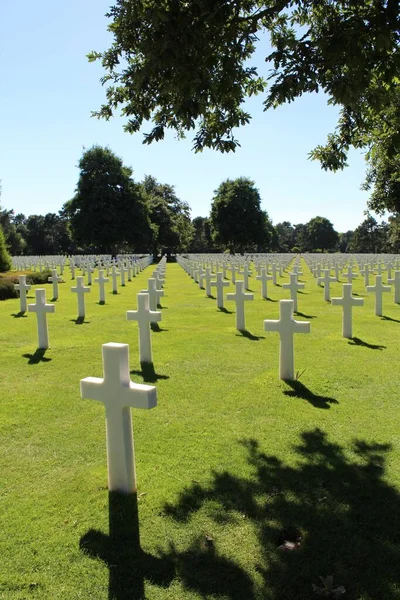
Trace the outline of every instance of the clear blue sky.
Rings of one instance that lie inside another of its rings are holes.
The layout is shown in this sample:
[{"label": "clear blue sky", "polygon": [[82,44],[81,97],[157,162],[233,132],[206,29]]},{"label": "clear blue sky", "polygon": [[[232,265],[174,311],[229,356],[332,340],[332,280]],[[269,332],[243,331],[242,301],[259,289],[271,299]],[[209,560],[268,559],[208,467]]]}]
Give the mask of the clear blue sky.
[{"label": "clear blue sky", "polygon": [[[100,63],[87,63],[86,54],[92,50],[101,51],[109,47],[111,40],[105,15],[112,0],[69,0],[65,2],[21,0],[0,3],[0,178],[2,182],[1,206],[27,215],[56,212],[73,196],[79,173],[76,166],[83,151],[94,144],[107,145],[133,169],[135,180],[141,180],[146,173],[155,176],[160,182],[174,185],[179,198],[190,203],[193,217],[208,215],[214,191],[224,179],[244,176],[252,178],[261,194],[262,205],[275,224],[284,220],[303,224],[316,215],[327,217],[340,232],[355,228],[364,218],[368,194],[359,190],[365,174],[365,161],[361,153],[351,152],[349,168],[337,174],[323,172],[318,164],[307,159],[308,152],[325,139],[335,126],[337,113],[333,107],[328,107],[324,95],[309,95],[272,112],[263,113],[261,96],[248,101],[248,109],[253,117],[251,124],[237,132],[242,146],[234,154],[222,155],[210,150],[194,155],[190,133],[186,141],[177,141],[172,134],[165,141],[143,146],[141,133],[132,136],[123,132],[123,120],[118,117],[106,123],[90,117],[90,111],[98,109],[104,99],[104,90],[99,81],[103,73]],[[259,49],[259,65],[268,51]]]}]

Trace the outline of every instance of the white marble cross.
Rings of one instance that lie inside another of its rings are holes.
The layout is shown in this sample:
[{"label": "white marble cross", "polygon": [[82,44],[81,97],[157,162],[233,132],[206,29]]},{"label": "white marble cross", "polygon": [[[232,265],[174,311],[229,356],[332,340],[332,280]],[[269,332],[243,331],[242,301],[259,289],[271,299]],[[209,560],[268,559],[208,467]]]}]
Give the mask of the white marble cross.
[{"label": "white marble cross", "polygon": [[261,292],[262,298],[267,299],[268,297],[267,282],[273,280],[273,276],[267,274],[267,268],[262,266],[261,270],[261,274],[257,276],[256,275],[256,280],[262,281],[261,282],[262,286],[261,287]]},{"label": "white marble cross", "polygon": [[207,296],[211,296],[211,283],[213,280],[213,276],[211,271],[211,267],[206,267],[205,269],[205,273],[204,277],[206,285],[205,290],[206,288],[206,294]]},{"label": "white marble cross", "polygon": [[357,279],[357,275],[353,273],[353,268],[350,264],[347,268],[348,269],[347,273],[342,273],[342,276],[347,278],[348,283],[352,283],[353,279]]},{"label": "white marble cross", "polygon": [[388,283],[393,284],[394,288],[394,303],[399,304],[400,302],[400,271],[396,270],[395,272],[394,270],[394,277],[392,278],[388,278]]},{"label": "white marble cross", "polygon": [[104,270],[100,268],[98,275],[98,276],[94,281],[99,284],[99,302],[103,304],[105,303],[105,285],[109,280],[108,278],[104,277]]},{"label": "white marble cross", "polygon": [[333,305],[339,305],[343,307],[342,315],[342,336],[346,338],[352,338],[352,306],[364,306],[364,298],[357,298],[352,296],[352,283],[343,284],[343,285],[343,294],[341,298],[332,298],[331,303]]},{"label": "white marble cross", "polygon": [[293,337],[295,333],[310,333],[310,322],[296,321],[293,316],[294,312],[294,300],[280,300],[280,316],[279,320],[264,320],[264,330],[280,333],[280,352],[279,369],[280,379],[290,381],[294,380],[294,342]]},{"label": "white marble cross", "polygon": [[161,290],[163,286],[163,284],[165,280],[164,276],[157,270],[155,270],[152,274],[152,278],[155,278],[156,280],[156,284],[157,290]]},{"label": "white marble cross", "polygon": [[70,259],[70,264],[71,278],[72,280],[75,279],[75,265]]},{"label": "white marble cross", "polygon": [[88,287],[85,287],[84,282],[84,276],[76,276],[76,287],[72,287],[71,290],[72,292],[77,294],[78,304],[78,318],[85,318],[85,303],[84,294],[89,292],[92,290]]},{"label": "white marble cross", "polygon": [[336,281],[336,278],[330,276],[330,269],[325,269],[323,270],[324,274],[323,276],[317,278],[317,281],[319,285],[323,283],[324,285],[324,300],[329,302],[330,300],[330,283]]},{"label": "white marble cross", "polygon": [[391,291],[391,286],[386,286],[382,284],[382,275],[376,275],[375,287],[371,285],[366,287],[367,291],[375,293],[375,315],[380,316],[382,315],[382,293]]},{"label": "white marble cross", "polygon": [[119,274],[119,272],[114,265],[111,270],[112,288],[112,292],[115,294],[119,293],[118,292],[118,285],[117,278]]},{"label": "white marble cross", "polygon": [[139,348],[140,362],[149,363],[153,362],[152,356],[151,339],[150,322],[157,322],[161,320],[162,316],[161,311],[151,311],[149,307],[149,293],[139,293],[137,296],[138,309],[135,311],[126,311],[127,320],[135,320],[138,322],[139,336]]},{"label": "white marble cross", "polygon": [[129,346],[125,344],[108,343],[102,346],[103,364],[103,378],[89,377],[81,380],[80,384],[81,398],[96,400],[105,404],[108,474],[108,487],[110,491],[128,494],[135,493],[137,489],[131,411],[131,407],[135,408],[150,409],[157,405],[157,392],[154,386],[136,384],[130,380],[129,365]]},{"label": "white marble cross", "polygon": [[364,277],[364,285],[367,286],[370,284],[369,279],[370,274],[374,273],[372,272],[374,271],[370,271],[370,268],[368,264],[365,264],[364,268],[361,272],[361,273]]},{"label": "white marble cross", "polygon": [[122,262],[119,268],[120,270],[121,286],[125,286],[126,285],[125,280],[125,276],[128,272],[128,271],[124,264]]},{"label": "white marble cross", "polygon": [[26,275],[19,275],[18,278],[19,282],[18,284],[14,284],[14,289],[20,292],[20,312],[22,313],[26,312],[27,308],[27,291],[31,289],[31,285],[26,283]]},{"label": "white marble cross", "polygon": [[160,304],[159,299],[164,296],[164,290],[157,290],[157,283],[155,278],[148,278],[148,288],[140,291],[149,295],[149,305],[151,311],[156,311],[159,304]]},{"label": "white marble cross", "polygon": [[53,300],[57,300],[58,298],[58,283],[62,281],[62,278],[58,276],[57,271],[56,269],[52,269],[52,276],[48,277],[48,281],[53,283]]},{"label": "white marble cross", "polygon": [[88,278],[87,283],[90,287],[92,284],[92,275],[94,271],[94,270],[90,264],[88,264],[87,267],[87,276]]},{"label": "white marble cross", "polygon": [[217,307],[220,309],[224,308],[224,303],[223,288],[225,287],[229,287],[230,284],[229,281],[224,281],[223,276],[223,272],[217,272],[216,275],[216,281],[212,281],[210,284],[211,286],[215,286],[217,290]]},{"label": "white marble cross", "polygon": [[43,349],[47,349],[49,345],[47,319],[47,313],[55,313],[55,304],[46,304],[46,290],[43,288],[38,288],[35,290],[36,304],[28,304],[28,312],[32,312],[36,313],[37,321],[38,348]]},{"label": "white marble cross", "polygon": [[227,300],[232,300],[236,302],[236,329],[240,331],[245,331],[245,321],[244,302],[254,300],[254,294],[246,293],[244,291],[244,282],[242,281],[236,280],[235,285],[235,293],[229,293],[225,296]]},{"label": "white marble cross", "polygon": [[290,282],[282,285],[282,288],[291,290],[290,291],[291,296],[291,300],[293,300],[294,304],[294,311],[297,312],[298,305],[297,304],[297,290],[302,289],[306,286],[305,285],[304,283],[299,283],[297,280],[297,273],[290,272],[289,276],[290,278]]}]

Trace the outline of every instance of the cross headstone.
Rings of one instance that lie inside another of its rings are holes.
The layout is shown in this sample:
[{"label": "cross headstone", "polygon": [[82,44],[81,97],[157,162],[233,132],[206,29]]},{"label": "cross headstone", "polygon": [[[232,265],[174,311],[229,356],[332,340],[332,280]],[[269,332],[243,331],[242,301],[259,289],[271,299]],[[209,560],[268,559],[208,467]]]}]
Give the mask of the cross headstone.
[{"label": "cross headstone", "polygon": [[211,268],[210,267],[206,267],[205,269],[205,273],[204,277],[206,285],[206,294],[207,296],[211,296],[211,283],[213,280],[213,276],[211,272]]},{"label": "cross headstone", "polygon": [[361,272],[361,273],[364,277],[364,284],[365,286],[369,286],[370,284],[369,277],[371,273],[373,273],[373,271],[371,272],[370,268],[368,264],[365,264],[364,268]]},{"label": "cross headstone", "polygon": [[343,277],[347,278],[348,283],[352,283],[353,280],[357,278],[357,275],[353,273],[353,268],[350,264],[347,268],[347,273],[342,273]]},{"label": "cross headstone", "polygon": [[394,288],[394,302],[398,304],[400,303],[400,271],[397,269],[394,273],[394,277],[388,279],[388,283],[393,284]]},{"label": "cross headstone", "polygon": [[149,297],[149,305],[151,311],[156,311],[159,304],[160,304],[159,299],[164,296],[164,290],[157,290],[156,279],[154,278],[148,278],[148,289],[140,291],[144,293],[148,293]]},{"label": "cross headstone", "polygon": [[124,286],[126,285],[125,280],[125,276],[128,272],[128,271],[124,264],[122,262],[120,266],[120,270],[121,286],[125,287]]},{"label": "cross headstone", "polygon": [[352,338],[352,306],[364,306],[364,298],[357,298],[352,296],[352,283],[343,284],[343,285],[343,290],[341,298],[332,298],[331,303],[333,305],[339,305],[343,307],[342,315],[342,336],[346,338]]},{"label": "cross headstone", "polygon": [[367,291],[375,293],[375,315],[382,316],[382,293],[391,291],[391,286],[386,286],[382,284],[382,275],[376,275],[376,279],[374,287],[371,285],[366,287]]},{"label": "cross headstone", "polygon": [[244,302],[254,300],[254,294],[246,293],[244,291],[244,282],[242,281],[236,280],[235,285],[235,293],[229,293],[225,296],[227,300],[232,300],[236,302],[236,329],[240,331],[245,331],[245,321]]},{"label": "cross headstone", "polygon": [[223,289],[225,287],[229,287],[229,284],[230,285],[228,281],[224,281],[222,272],[217,272],[216,275],[216,281],[212,281],[210,285],[216,287],[217,291],[217,307],[220,309],[224,308],[224,304]]},{"label": "cross headstone", "polygon": [[118,292],[118,282],[117,280],[119,273],[114,265],[111,270],[112,288],[112,292],[115,294],[119,293]]},{"label": "cross headstone", "polygon": [[149,295],[146,293],[139,293],[137,296],[138,309],[135,311],[126,311],[127,320],[135,320],[138,322],[139,336],[139,348],[140,362],[151,363],[153,362],[152,356],[151,339],[150,322],[157,322],[161,320],[162,316],[161,311],[151,311],[149,307]]},{"label": "cross headstone", "polygon": [[35,290],[36,302],[37,303],[28,305],[28,312],[32,312],[36,313],[37,321],[38,348],[43,349],[47,349],[49,345],[47,319],[47,313],[55,313],[55,308],[54,304],[46,304],[46,290],[43,288],[38,288]]},{"label": "cross headstone", "polygon": [[128,494],[135,493],[137,490],[131,412],[131,407],[136,408],[151,409],[157,405],[157,395],[156,388],[152,386],[137,384],[130,380],[129,365],[129,346],[125,344],[108,343],[102,346],[103,364],[103,378],[88,377],[80,381],[81,398],[100,401],[105,405],[108,473],[108,487],[110,491]]},{"label": "cross headstone", "polygon": [[297,312],[298,305],[297,304],[297,292],[299,289],[303,289],[306,285],[303,283],[299,283],[297,279],[297,273],[290,272],[289,276],[290,278],[290,282],[282,285],[282,288],[291,290],[290,291],[291,296],[291,300],[293,300],[294,304],[294,311]]},{"label": "cross headstone", "polygon": [[323,283],[324,285],[324,300],[329,302],[330,300],[330,283],[336,281],[336,278],[330,276],[330,269],[324,269],[324,275],[320,277],[316,278],[319,285]]},{"label": "cross headstone", "polygon": [[98,276],[94,281],[99,284],[99,302],[103,304],[105,303],[105,285],[109,280],[108,278],[104,277],[104,270],[100,268],[98,275]]},{"label": "cross headstone", "polygon": [[257,276],[256,275],[256,280],[262,281],[261,282],[261,292],[262,298],[267,299],[268,295],[267,282],[273,280],[273,276],[267,274],[267,268],[262,266],[261,270],[261,274]]},{"label": "cross headstone", "polygon": [[76,287],[72,287],[71,290],[72,292],[77,294],[78,304],[78,318],[85,318],[85,303],[84,294],[89,292],[92,290],[88,287],[85,287],[84,282],[84,276],[76,276]]},{"label": "cross headstone", "polygon": [[264,320],[264,330],[269,331],[278,332],[280,336],[280,348],[279,371],[280,379],[290,381],[294,380],[294,344],[293,337],[295,333],[310,333],[310,322],[296,321],[293,316],[294,312],[294,300],[280,300],[280,316],[279,320]]},{"label": "cross headstone", "polygon": [[22,313],[26,312],[27,308],[27,297],[26,295],[27,291],[31,289],[31,285],[26,283],[26,275],[19,275],[18,278],[19,282],[18,284],[14,284],[14,289],[15,289],[20,292],[20,312]]},{"label": "cross headstone", "polygon": [[94,271],[94,270],[90,264],[88,264],[87,267],[87,283],[90,287],[92,284],[92,275]]},{"label": "cross headstone", "polygon": [[54,269],[52,271],[52,276],[48,277],[48,281],[53,283],[53,300],[57,300],[58,298],[58,283],[62,281],[62,278],[58,276],[57,271],[58,270]]}]

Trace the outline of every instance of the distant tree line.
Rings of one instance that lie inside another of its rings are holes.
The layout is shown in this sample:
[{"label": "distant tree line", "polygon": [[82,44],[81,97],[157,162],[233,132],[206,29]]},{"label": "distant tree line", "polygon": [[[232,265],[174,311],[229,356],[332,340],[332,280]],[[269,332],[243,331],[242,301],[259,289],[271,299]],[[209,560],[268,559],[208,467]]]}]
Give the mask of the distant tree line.
[{"label": "distant tree line", "polygon": [[28,255],[75,254],[81,252],[114,254],[123,252],[164,253],[191,252],[195,253],[210,252],[350,252],[355,253],[400,252],[400,216],[390,216],[387,222],[378,223],[370,214],[354,231],[338,233],[328,219],[318,215],[303,225],[286,221],[273,225],[266,211],[261,208],[261,197],[253,181],[244,177],[223,181],[214,193],[209,216],[191,219],[189,204],[177,198],[173,185],[159,182],[149,174],[140,182],[134,182],[131,170],[108,148],[94,146],[84,152],[78,164],[80,172],[75,194],[58,213],[25,216],[0,208],[0,227],[4,232],[6,247],[11,255]]}]

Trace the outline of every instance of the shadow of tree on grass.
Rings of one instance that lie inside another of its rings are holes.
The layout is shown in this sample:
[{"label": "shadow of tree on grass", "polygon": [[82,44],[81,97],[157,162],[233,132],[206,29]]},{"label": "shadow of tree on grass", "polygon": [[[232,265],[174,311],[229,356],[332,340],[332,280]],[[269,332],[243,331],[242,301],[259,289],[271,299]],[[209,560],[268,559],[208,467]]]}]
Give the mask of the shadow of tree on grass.
[{"label": "shadow of tree on grass", "polygon": [[[226,471],[213,473],[213,481],[208,485],[193,484],[182,491],[177,503],[164,506],[166,514],[181,524],[189,523],[192,515],[201,509],[216,522],[229,522],[233,537],[235,533],[234,524],[245,518],[251,520],[259,544],[251,551],[257,558],[255,568],[262,580],[255,582],[243,566],[218,552],[217,547],[203,548],[196,537],[186,552],[178,553],[171,547],[170,554],[174,559],[178,575],[184,587],[207,599],[211,593],[232,600],[310,600],[317,597],[312,590],[312,583],[321,584],[319,577],[333,576],[336,586],[344,586],[347,600],[377,600],[398,600],[400,548],[400,496],[398,491],[385,481],[385,456],[392,448],[388,445],[357,440],[348,448],[330,442],[323,431],[316,429],[302,433],[300,443],[292,449],[297,458],[296,464],[286,464],[275,456],[261,451],[258,441],[253,439],[241,441],[253,471],[248,479]],[[297,550],[285,552],[278,548],[284,531],[300,531],[301,542]]]}]

